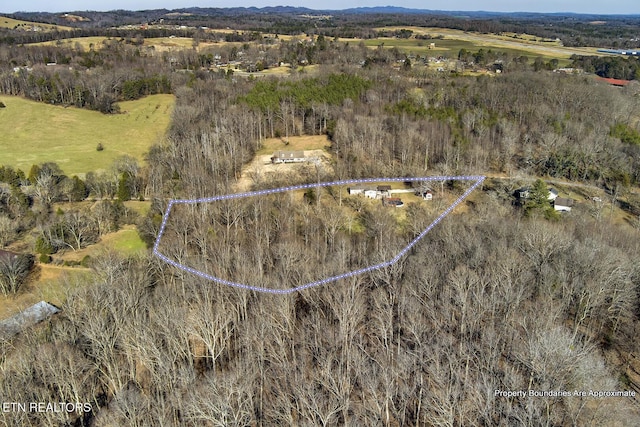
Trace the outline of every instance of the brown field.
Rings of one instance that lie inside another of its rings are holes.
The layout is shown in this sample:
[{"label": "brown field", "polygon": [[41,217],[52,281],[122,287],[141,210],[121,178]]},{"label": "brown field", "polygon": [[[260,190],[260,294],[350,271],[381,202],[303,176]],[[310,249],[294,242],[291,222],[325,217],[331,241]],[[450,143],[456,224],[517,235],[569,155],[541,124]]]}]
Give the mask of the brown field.
[{"label": "brown field", "polygon": [[9,28],[11,29],[16,27],[20,28],[21,27],[25,29],[34,28],[38,29],[40,31],[63,30],[73,30],[73,28],[71,27],[41,23],[19,20],[14,19],[4,16],[0,16],[0,28]]},{"label": "brown field", "polygon": [[261,149],[255,155],[263,155],[267,154],[272,155],[274,151],[281,150],[295,151],[298,150],[328,150],[332,144],[325,135],[305,135],[303,136],[291,136],[287,139],[283,138],[268,138],[263,140]]},{"label": "brown field", "polygon": [[[569,58],[572,54],[585,55],[600,55],[595,47],[563,47],[560,42],[554,41],[539,41],[542,40],[532,35],[507,33],[499,34],[488,34],[465,32],[460,30],[437,28],[392,26],[394,27],[382,27],[377,29],[392,31],[403,29],[413,30],[414,34],[418,34],[444,37],[445,40],[458,40],[471,43],[476,46],[481,47],[488,47],[530,52],[541,56],[561,58]],[[437,46],[439,40],[433,40]],[[429,42],[428,39],[423,42]]]}]

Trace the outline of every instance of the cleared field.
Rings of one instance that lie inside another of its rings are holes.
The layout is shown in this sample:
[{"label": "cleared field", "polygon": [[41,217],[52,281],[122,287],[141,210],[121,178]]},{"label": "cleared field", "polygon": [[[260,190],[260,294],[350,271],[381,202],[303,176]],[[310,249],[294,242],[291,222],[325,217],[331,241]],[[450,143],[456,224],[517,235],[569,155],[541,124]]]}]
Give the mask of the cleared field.
[{"label": "cleared field", "polygon": [[88,50],[92,48],[100,49],[103,45],[103,42],[110,38],[99,36],[93,36],[89,37],[76,37],[43,42],[36,43],[30,44],[36,46],[40,45],[45,46],[56,46],[60,47],[64,46],[75,47],[76,44],[82,46],[83,49]]},{"label": "cleared field", "polygon": [[64,252],[53,255],[53,258],[66,261],[80,261],[87,255],[94,258],[106,251],[114,251],[125,256],[130,256],[141,255],[147,251],[146,245],[140,238],[134,225],[125,225],[118,231],[102,236],[99,242],[77,251],[73,251],[69,250]]},{"label": "cleared field", "polygon": [[415,35],[429,35],[433,37],[443,37],[443,39],[420,40],[414,39],[399,39],[389,38],[373,39],[365,41],[368,46],[373,45],[378,46],[382,40],[390,47],[396,46],[400,49],[421,48],[428,50],[429,43],[434,42],[436,46],[435,50],[444,49],[456,52],[460,49],[476,50],[481,47],[510,52],[531,57],[541,56],[545,58],[568,59],[572,54],[585,55],[603,55],[597,52],[597,48],[587,47],[564,47],[557,41],[544,41],[534,36],[519,34],[486,34],[465,32],[460,30],[437,28],[409,27],[384,27],[377,30],[393,31],[403,29],[412,30]]},{"label": "cleared field", "polygon": [[255,155],[272,155],[275,151],[280,150],[294,151],[301,150],[314,150],[321,149],[326,150],[330,147],[331,143],[325,135],[306,135],[302,136],[292,136],[288,138],[268,138],[262,141],[262,148]]},{"label": "cleared field", "polygon": [[[164,51],[188,49],[192,49],[194,46],[194,42],[193,38],[177,37],[164,37],[160,38],[144,38],[144,46],[153,46],[156,51]],[[211,42],[202,41],[198,43],[197,50],[199,51],[219,44]]]},{"label": "cleared field", "polygon": [[[42,300],[58,305],[64,302],[68,290],[77,286],[81,286],[85,276],[93,273],[91,269],[79,266],[71,267],[49,264],[38,264],[31,275],[24,291],[15,296],[0,296],[0,320],[9,317],[30,306]],[[79,251],[68,251],[64,253],[54,254],[54,259],[61,259],[67,261],[81,261],[86,255],[95,258],[105,251],[111,250],[126,256],[143,255],[147,250],[145,243],[140,238],[134,225],[128,225],[115,232],[103,236],[99,242]],[[148,202],[138,202],[141,209],[143,203],[148,204]]]},{"label": "cleared field", "polygon": [[73,28],[65,26],[54,25],[50,24],[33,22],[18,20],[3,16],[0,16],[0,28],[8,28],[12,29],[18,27],[18,28],[23,27],[25,30],[33,28],[37,28],[41,31],[43,30],[47,31],[56,30],[73,30]]},{"label": "cleared field", "polygon": [[[148,47],[152,47],[158,52],[187,49],[193,49],[193,38],[177,37],[162,37],[158,38],[144,38],[144,46]],[[105,41],[110,40],[121,40],[100,36],[93,36],[89,37],[75,37],[36,43],[32,45],[63,46],[75,47],[77,43],[86,50],[92,48],[99,49],[103,47]],[[201,41],[197,46],[197,50],[200,51],[216,46],[229,45],[235,45],[239,46],[243,43],[233,42],[223,42],[217,43],[205,41]]]},{"label": "cleared field", "polygon": [[11,296],[7,297],[0,295],[0,320],[14,315],[32,305],[43,300],[58,306],[64,302],[67,290],[76,286],[81,283],[86,274],[90,274],[90,270],[86,268],[73,268],[39,264],[32,274],[32,281],[25,289],[25,291],[15,296]]},{"label": "cleared field", "polygon": [[[0,163],[20,168],[27,173],[31,165],[49,161],[56,162],[68,175],[79,174],[108,168],[116,157],[126,154],[130,155],[141,161],[150,145],[162,137],[169,125],[175,99],[173,95],[153,95],[142,99],[120,103],[121,114],[105,115],[98,112],[75,108],[49,105],[16,97],[0,96],[0,100],[5,104],[6,108],[0,108],[0,125],[3,129],[0,145],[2,156]],[[103,152],[95,150],[99,142],[104,146]]]}]

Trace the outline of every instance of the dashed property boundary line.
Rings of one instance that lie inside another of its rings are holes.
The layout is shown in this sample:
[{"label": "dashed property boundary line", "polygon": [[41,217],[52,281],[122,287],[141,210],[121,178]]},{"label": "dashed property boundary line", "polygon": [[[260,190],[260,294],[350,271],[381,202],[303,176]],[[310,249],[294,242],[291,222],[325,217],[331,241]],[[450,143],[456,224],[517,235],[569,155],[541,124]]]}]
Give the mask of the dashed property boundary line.
[{"label": "dashed property boundary line", "polygon": [[[306,184],[249,192],[237,193],[204,198],[170,200],[164,215],[158,235],[153,248],[153,254],[165,262],[179,269],[217,283],[242,289],[273,294],[287,294],[322,285],[350,277],[387,267],[397,262],[414,246],[441,221],[473,191],[484,181],[485,176],[435,176],[431,177],[374,178],[344,180],[331,182]],[[342,274],[315,281],[299,286],[286,289],[274,289],[234,282],[216,277],[179,263],[162,254],[158,249],[162,237],[165,230],[172,207],[179,204],[189,204],[208,203],[223,200],[227,200],[266,195],[298,190],[339,185],[372,183],[381,182],[408,182],[431,181],[475,181],[472,185],[416,237],[395,256],[391,260]]]}]

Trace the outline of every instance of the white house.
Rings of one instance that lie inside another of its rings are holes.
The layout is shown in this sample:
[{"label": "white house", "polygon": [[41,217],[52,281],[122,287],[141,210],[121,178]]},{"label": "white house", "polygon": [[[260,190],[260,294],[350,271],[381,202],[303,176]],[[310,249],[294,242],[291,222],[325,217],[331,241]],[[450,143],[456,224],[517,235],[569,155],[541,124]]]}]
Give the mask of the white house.
[{"label": "white house", "polygon": [[347,190],[348,194],[351,195],[359,195],[364,194],[364,193],[367,188],[363,186],[356,186],[352,187],[348,187]]},{"label": "white house", "polygon": [[276,151],[271,158],[272,164],[289,163],[299,163],[304,162],[307,160],[305,156],[304,151]]},{"label": "white house", "polygon": [[378,191],[374,189],[368,189],[364,191],[364,193],[365,197],[373,199],[376,199],[378,196]]},{"label": "white house", "polygon": [[564,198],[558,197],[554,200],[554,210],[562,212],[570,212],[574,204],[574,200],[568,198]]}]

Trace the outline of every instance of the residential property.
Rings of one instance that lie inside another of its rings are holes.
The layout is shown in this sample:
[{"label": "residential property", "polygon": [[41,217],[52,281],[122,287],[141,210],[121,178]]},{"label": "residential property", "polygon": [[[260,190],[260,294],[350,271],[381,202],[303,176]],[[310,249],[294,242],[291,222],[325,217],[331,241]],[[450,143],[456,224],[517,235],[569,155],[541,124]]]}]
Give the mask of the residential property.
[{"label": "residential property", "polygon": [[378,191],[374,189],[366,189],[364,192],[365,197],[373,199],[377,199],[378,197]]},{"label": "residential property", "polygon": [[404,204],[400,198],[387,197],[382,199],[383,206],[394,207],[402,207],[405,205]]},{"label": "residential property", "polygon": [[[517,198],[523,200],[529,198],[531,190],[531,187],[524,187],[517,190],[516,190],[515,194]],[[552,188],[548,188],[549,193],[548,198],[548,200],[553,201],[557,198],[559,193],[556,189]]]},{"label": "residential property", "polygon": [[365,190],[369,189],[368,187],[360,186],[355,186],[353,187],[348,187],[347,190],[348,194],[351,195],[359,195],[364,194]]},{"label": "residential property", "polygon": [[60,309],[44,301],[41,301],[26,309],[14,316],[0,322],[0,338],[7,339],[21,332],[25,329],[34,325],[50,317],[54,314],[58,313]]},{"label": "residential property", "polygon": [[307,161],[305,156],[304,151],[276,151],[271,158],[271,162],[274,164],[287,163],[299,163]]},{"label": "residential property", "polygon": [[382,198],[387,197],[391,194],[391,186],[389,185],[378,185],[376,189],[378,193],[378,196]]},{"label": "residential property", "polygon": [[[381,200],[392,198],[391,196],[397,194],[402,194],[406,193],[409,194],[413,193],[418,194],[420,190],[408,188],[403,189],[393,188],[389,185],[378,185],[375,187],[358,185],[346,188],[349,195],[363,195],[368,198],[373,199],[383,199]],[[429,194],[425,200],[431,200],[431,190],[428,190]]]},{"label": "residential property", "polygon": [[574,204],[574,200],[569,198],[565,198],[557,197],[554,201],[554,208],[556,211],[565,212],[570,212]]},{"label": "residential property", "polygon": [[421,196],[423,199],[424,200],[432,200],[433,198],[433,196],[432,191],[428,190],[424,191],[422,191],[417,193],[417,195]]}]

